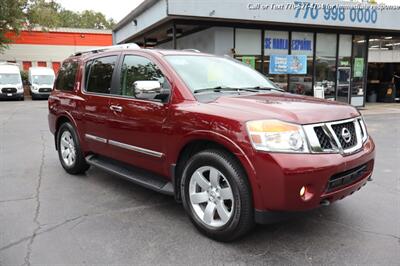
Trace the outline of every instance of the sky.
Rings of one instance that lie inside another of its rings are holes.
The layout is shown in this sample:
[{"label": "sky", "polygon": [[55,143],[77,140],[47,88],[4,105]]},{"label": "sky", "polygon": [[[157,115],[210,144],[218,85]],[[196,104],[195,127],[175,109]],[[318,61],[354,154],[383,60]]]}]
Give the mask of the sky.
[{"label": "sky", "polygon": [[[117,23],[121,20],[144,0],[56,0],[56,2],[60,3],[64,8],[75,11],[92,10],[105,14],[107,18],[113,18]],[[383,3],[393,5],[400,5],[400,0],[378,0],[378,3]],[[259,1],[262,2],[262,0]]]},{"label": "sky", "polygon": [[113,18],[117,23],[122,19],[128,14],[144,0],[56,0],[60,5],[66,9],[74,11],[92,10],[94,11],[103,13],[108,18]]}]

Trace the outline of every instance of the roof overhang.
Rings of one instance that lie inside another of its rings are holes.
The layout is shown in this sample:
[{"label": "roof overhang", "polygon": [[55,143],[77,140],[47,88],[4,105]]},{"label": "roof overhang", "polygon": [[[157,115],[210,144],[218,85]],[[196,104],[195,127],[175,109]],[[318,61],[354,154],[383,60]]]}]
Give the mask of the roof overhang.
[{"label": "roof overhang", "polygon": [[303,28],[338,29],[349,31],[357,31],[377,33],[400,33],[400,7],[393,7],[381,5],[375,5],[345,1],[325,0],[318,1],[318,6],[304,6],[303,10],[292,1],[260,0],[228,0],[214,1],[211,6],[210,1],[188,0],[146,0],[121,21],[117,25],[114,30],[115,43],[121,43],[142,35],[170,21],[180,19],[194,24],[206,21],[209,25],[225,23],[239,25],[280,25],[284,27]]}]

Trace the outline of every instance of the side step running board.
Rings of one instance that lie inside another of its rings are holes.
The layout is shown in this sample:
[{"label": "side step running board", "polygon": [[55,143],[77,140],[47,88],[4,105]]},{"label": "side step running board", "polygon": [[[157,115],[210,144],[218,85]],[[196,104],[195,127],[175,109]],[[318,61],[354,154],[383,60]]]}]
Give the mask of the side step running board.
[{"label": "side step running board", "polygon": [[88,164],[102,169],[110,173],[115,174],[132,182],[142,186],[164,194],[169,195],[174,195],[174,187],[172,183],[167,181],[162,177],[158,175],[144,170],[106,157],[95,155],[90,155],[85,158]]}]

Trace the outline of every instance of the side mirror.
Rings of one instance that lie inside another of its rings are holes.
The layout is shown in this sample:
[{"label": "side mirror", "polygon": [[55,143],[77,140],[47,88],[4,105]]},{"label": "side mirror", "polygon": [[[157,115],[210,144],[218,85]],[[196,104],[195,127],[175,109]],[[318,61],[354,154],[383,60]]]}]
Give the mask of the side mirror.
[{"label": "side mirror", "polygon": [[133,83],[134,91],[134,95],[137,99],[150,100],[156,100],[164,102],[165,101],[169,98],[170,92],[168,89],[163,89],[161,84],[157,81],[137,81]]}]

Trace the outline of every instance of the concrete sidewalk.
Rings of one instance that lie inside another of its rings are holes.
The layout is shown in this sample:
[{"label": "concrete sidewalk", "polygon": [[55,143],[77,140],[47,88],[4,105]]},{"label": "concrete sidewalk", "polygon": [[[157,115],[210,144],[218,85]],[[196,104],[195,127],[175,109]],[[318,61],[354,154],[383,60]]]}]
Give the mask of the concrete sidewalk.
[{"label": "concrete sidewalk", "polygon": [[400,103],[367,103],[365,107],[359,109],[362,114],[365,115],[383,114],[387,114],[400,113]]}]

